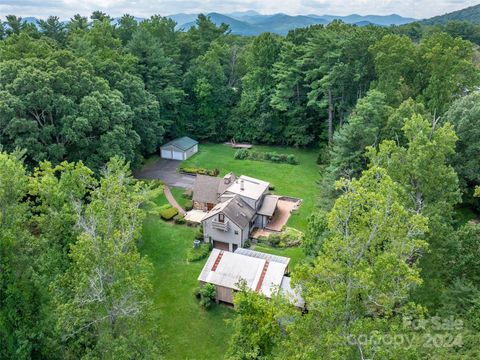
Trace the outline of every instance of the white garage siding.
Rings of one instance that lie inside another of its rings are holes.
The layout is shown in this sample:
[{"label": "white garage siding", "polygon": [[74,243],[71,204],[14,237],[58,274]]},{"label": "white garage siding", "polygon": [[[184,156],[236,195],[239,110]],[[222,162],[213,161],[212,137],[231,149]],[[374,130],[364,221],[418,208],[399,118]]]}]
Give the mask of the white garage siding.
[{"label": "white garage siding", "polygon": [[193,155],[198,152],[198,143],[194,140],[187,137],[177,139],[173,140],[166,144],[162,146],[160,151],[161,157],[166,159],[183,160],[187,159]]}]

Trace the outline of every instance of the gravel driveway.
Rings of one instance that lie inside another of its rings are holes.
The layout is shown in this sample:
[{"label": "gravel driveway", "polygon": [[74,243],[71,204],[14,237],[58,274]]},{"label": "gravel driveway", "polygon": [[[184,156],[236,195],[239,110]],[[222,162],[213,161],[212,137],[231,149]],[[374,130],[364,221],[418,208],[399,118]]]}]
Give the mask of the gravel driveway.
[{"label": "gravel driveway", "polygon": [[195,176],[177,173],[177,169],[182,161],[165,159],[160,159],[153,164],[145,167],[139,171],[135,173],[135,177],[139,179],[158,179],[163,181],[167,185],[171,187],[177,187],[186,189],[193,188],[195,180]]}]

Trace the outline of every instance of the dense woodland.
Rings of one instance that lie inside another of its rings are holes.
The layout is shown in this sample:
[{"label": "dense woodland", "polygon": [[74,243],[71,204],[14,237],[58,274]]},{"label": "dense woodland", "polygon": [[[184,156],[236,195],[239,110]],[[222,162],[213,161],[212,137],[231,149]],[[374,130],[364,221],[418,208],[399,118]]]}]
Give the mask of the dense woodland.
[{"label": "dense woodland", "polygon": [[[308,260],[293,273],[294,282],[300,285],[310,310],[305,315],[291,309],[281,297],[270,301],[247,291],[237,294],[233,337],[227,358],[236,359],[398,359],[403,358],[474,359],[480,357],[480,225],[459,223],[457,213],[462,206],[479,211],[475,189],[480,183],[480,75],[478,66],[480,27],[463,21],[434,26],[412,24],[400,27],[352,26],[340,22],[294,30],[285,37],[265,33],[256,37],[231,36],[227,26],[215,26],[207,17],[199,16],[196,26],[186,32],[176,31],[174,21],[156,15],[139,24],[127,14],[116,24],[105,14],[97,11],[88,19],[77,15],[66,25],[53,16],[39,23],[39,28],[11,15],[0,27],[0,228],[0,359],[108,358],[123,359],[159,358],[166,347],[149,301],[149,262],[136,250],[143,215],[140,207],[150,189],[131,178],[129,164],[135,169],[166,140],[185,134],[207,143],[233,139],[254,143],[318,148],[322,180],[319,185],[320,202],[302,244]],[[407,348],[355,341],[357,335],[368,333],[394,334],[400,330],[405,316],[420,318],[435,315],[463,318],[463,346],[424,348],[421,332],[412,331],[413,345]]]}]

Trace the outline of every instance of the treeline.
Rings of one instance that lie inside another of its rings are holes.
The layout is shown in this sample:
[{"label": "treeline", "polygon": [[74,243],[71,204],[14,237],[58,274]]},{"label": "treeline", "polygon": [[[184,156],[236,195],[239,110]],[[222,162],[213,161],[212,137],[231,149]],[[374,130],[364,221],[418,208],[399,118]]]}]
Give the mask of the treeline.
[{"label": "treeline", "polygon": [[156,15],[138,24],[132,16],[125,15],[116,24],[104,13],[94,12],[90,19],[77,15],[65,24],[55,17],[40,21],[37,27],[11,15],[0,27],[0,130],[0,142],[6,150],[27,149],[27,163],[32,165],[46,159],[55,162],[84,160],[87,165],[96,171],[114,155],[121,155],[137,167],[142,157],[155,152],[164,140],[187,134],[202,141],[222,141],[234,138],[238,141],[299,146],[316,146],[320,143],[332,142],[334,131],[346,123],[358,101],[373,88],[383,92],[387,106],[397,106],[408,97],[424,102],[427,111],[441,116],[454,100],[478,83],[473,63],[473,44],[454,36],[469,38],[469,29],[422,27],[358,27],[338,22],[291,31],[285,38],[268,33],[255,37],[242,37],[229,34],[227,25],[216,27],[206,16],[200,15],[196,25],[186,32],[177,31],[172,20]]}]

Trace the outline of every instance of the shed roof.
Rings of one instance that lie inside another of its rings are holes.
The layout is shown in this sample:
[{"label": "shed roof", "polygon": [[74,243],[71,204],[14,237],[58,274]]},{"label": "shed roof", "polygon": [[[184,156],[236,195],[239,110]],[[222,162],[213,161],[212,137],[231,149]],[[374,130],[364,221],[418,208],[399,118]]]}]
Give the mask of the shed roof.
[{"label": "shed roof", "polygon": [[237,195],[223,202],[218,204],[209,212],[207,214],[202,221],[204,221],[219,213],[223,213],[226,217],[241,228],[243,229],[248,225],[255,215],[255,210],[239,196]]},{"label": "shed roof", "polygon": [[194,140],[189,137],[185,136],[185,137],[178,138],[171,141],[161,146],[161,148],[163,148],[169,146],[174,146],[184,151],[188,150],[189,149],[198,144],[198,141]]},{"label": "shed roof", "polygon": [[251,199],[258,200],[269,187],[269,183],[261,180],[246,176],[243,175],[236,179],[233,183],[226,191],[231,193],[240,195]]},{"label": "shed roof", "polygon": [[267,216],[272,217],[276,209],[279,198],[279,196],[275,195],[266,195],[264,198],[261,208],[258,210],[258,214]]},{"label": "shed roof", "polygon": [[251,289],[260,293],[268,297],[272,296],[274,291],[280,288],[287,265],[279,262],[266,260],[259,257],[250,256],[224,251],[217,249],[213,249],[198,279],[200,281],[206,282],[232,289],[239,290],[238,285],[241,280],[245,281],[246,285]]}]

